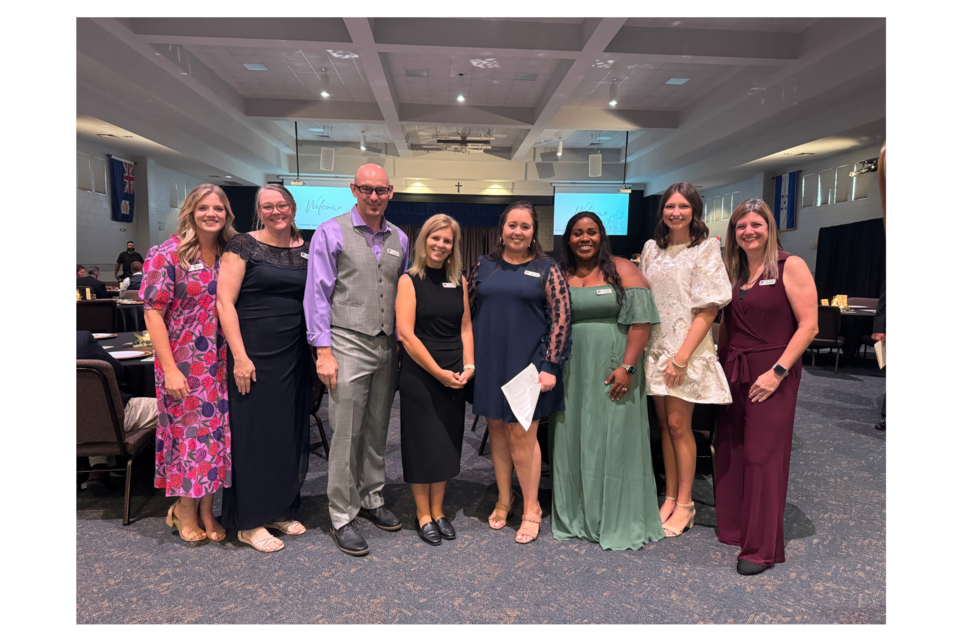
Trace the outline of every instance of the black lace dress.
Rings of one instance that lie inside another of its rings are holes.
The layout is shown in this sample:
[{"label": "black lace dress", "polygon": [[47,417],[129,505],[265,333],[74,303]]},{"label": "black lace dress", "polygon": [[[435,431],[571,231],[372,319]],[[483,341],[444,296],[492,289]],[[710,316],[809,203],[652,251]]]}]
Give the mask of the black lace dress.
[{"label": "black lace dress", "polygon": [[222,524],[231,529],[249,530],[267,523],[295,519],[300,503],[300,490],[307,471],[309,447],[309,412],[311,408],[313,362],[307,341],[303,302],[309,251],[307,243],[295,248],[282,248],[263,244],[247,233],[232,238],[225,248],[246,260],[246,269],[236,304],[244,349],[254,365],[256,379],[247,395],[240,395],[235,383],[233,354],[228,351],[227,372],[232,441],[233,485],[224,493]]},{"label": "black lace dress", "polygon": [[518,265],[492,261],[483,255],[473,268],[467,285],[473,322],[476,369],[471,397],[468,391],[474,414],[510,422],[517,422],[500,387],[532,363],[537,369],[555,375],[557,379],[554,389],[540,395],[533,418],[546,418],[550,413],[564,409],[562,370],[564,362],[569,358],[571,346],[571,312],[569,291],[559,267],[551,258],[544,258]]}]

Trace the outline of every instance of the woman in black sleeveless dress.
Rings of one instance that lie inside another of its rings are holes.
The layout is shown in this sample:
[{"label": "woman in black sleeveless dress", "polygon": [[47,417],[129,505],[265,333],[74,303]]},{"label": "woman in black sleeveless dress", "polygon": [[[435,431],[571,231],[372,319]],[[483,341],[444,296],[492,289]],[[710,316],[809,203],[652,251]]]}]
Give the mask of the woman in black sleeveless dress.
[{"label": "woman in black sleeveless dress", "polygon": [[270,528],[289,535],[301,535],[306,529],[296,519],[300,501],[300,490],[307,472],[309,447],[309,414],[312,397],[312,359],[307,341],[303,304],[309,248],[294,225],[296,205],[288,191],[279,185],[266,185],[256,195],[258,230],[235,236],[228,244],[222,261],[217,307],[228,345],[227,376],[231,422],[234,480],[231,491],[223,497],[223,525],[238,530],[238,540],[264,553],[283,549],[283,542],[266,531]]},{"label": "woman in black sleeveless dress", "polygon": [[474,373],[472,326],[461,269],[459,224],[448,216],[439,213],[425,223],[415,243],[413,266],[399,279],[396,306],[397,335],[404,347],[399,377],[401,424],[401,454],[405,481],[411,483],[417,508],[416,528],[419,536],[428,544],[439,545],[442,539],[454,540],[456,532],[443,513],[442,504],[446,481],[459,473],[464,426],[465,398],[464,386]]}]

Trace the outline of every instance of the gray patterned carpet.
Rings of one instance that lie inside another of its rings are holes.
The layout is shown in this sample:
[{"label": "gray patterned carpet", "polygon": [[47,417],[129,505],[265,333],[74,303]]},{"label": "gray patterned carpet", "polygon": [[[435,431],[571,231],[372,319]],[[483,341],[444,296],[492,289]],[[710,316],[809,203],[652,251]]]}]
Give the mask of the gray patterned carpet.
[{"label": "gray patterned carpet", "polygon": [[[512,541],[520,519],[515,515],[503,531],[491,531],[485,523],[496,497],[490,455],[477,456],[484,421],[475,432],[468,431],[474,417],[468,414],[461,475],[448,485],[447,512],[458,532],[458,539],[433,548],[421,542],[413,528],[414,502],[402,478],[399,447],[399,404],[395,402],[387,451],[386,503],[405,521],[401,532],[383,532],[361,518],[361,528],[372,550],[366,558],[349,557],[336,549],[330,536],[326,496],[326,462],[318,446],[303,492],[302,520],[309,529],[303,537],[286,536],[284,551],[263,555],[238,542],[232,531],[225,543],[205,542],[192,547],[170,533],[162,520],[171,501],[151,489],[151,457],[137,460],[131,526],[122,527],[122,481],[113,489],[87,489],[77,493],[77,623],[95,623],[559,623],[804,623],[877,624],[886,622],[886,475],[885,434],[875,430],[885,380],[875,369],[847,369],[837,375],[821,367],[805,367],[796,421],[786,519],[787,562],[757,577],[740,577],[735,571],[737,549],[717,542],[709,478],[696,478],[697,526],[678,539],[665,539],[638,551],[604,551],[592,543],[553,540],[547,514],[540,539],[525,547]],[[541,502],[549,506],[549,493],[542,489]]]}]

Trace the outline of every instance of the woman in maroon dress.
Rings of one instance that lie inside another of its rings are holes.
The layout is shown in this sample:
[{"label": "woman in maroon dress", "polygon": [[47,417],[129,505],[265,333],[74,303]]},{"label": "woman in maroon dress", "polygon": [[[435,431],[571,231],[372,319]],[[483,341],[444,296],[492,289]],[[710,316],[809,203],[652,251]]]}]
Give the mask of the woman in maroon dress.
[{"label": "woman in maroon dress", "polygon": [[775,221],[767,204],[756,198],[741,203],[732,214],[727,231],[725,264],[733,286],[733,300],[724,311],[720,329],[719,356],[729,383],[733,403],[720,408],[717,432],[716,467],[716,509],[719,541],[741,547],[736,571],[744,575],[756,575],[785,560],[783,519],[787,490],[794,417],[802,367],[800,357],[817,333],[817,289],[805,261],[780,250]]}]

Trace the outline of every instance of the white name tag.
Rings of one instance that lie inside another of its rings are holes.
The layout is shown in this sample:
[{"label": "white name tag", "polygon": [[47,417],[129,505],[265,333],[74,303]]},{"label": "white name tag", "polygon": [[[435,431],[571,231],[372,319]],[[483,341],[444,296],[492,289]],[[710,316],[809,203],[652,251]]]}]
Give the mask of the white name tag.
[{"label": "white name tag", "polygon": [[523,275],[534,277],[540,277],[540,275],[538,271],[525,270]]},{"label": "white name tag", "polygon": [[776,279],[771,279],[767,280],[761,280],[759,283],[760,286],[766,286],[775,285],[776,283]]},{"label": "white name tag", "polygon": [[197,264],[192,265],[189,270],[190,272],[203,270],[205,266],[201,263],[197,263]]},{"label": "white name tag", "polygon": [[610,294],[614,293],[612,288],[606,288],[604,289],[598,289],[596,292],[597,295],[601,295]]},{"label": "white name tag", "polygon": [[303,259],[308,259],[308,254],[303,252],[301,252],[300,255]]},{"label": "white name tag", "polygon": [[443,282],[442,285],[444,288],[448,288],[455,289],[456,285],[452,283],[448,282]]},{"label": "white name tag", "polygon": [[396,257],[400,257],[401,253],[393,249],[392,249],[387,248],[387,253]]}]

